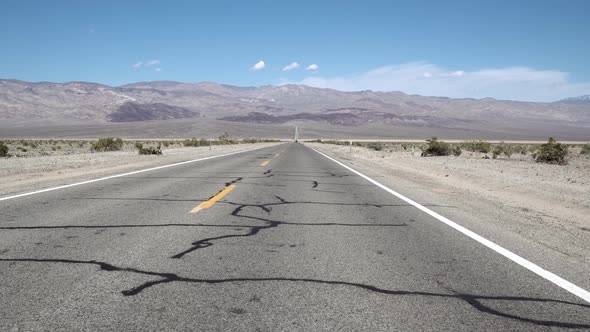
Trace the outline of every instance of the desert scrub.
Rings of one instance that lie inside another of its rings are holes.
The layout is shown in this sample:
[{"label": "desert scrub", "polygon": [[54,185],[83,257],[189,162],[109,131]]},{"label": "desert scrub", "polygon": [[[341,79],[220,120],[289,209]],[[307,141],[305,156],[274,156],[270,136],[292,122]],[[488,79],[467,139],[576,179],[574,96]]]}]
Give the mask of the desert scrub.
[{"label": "desert scrub", "polygon": [[107,138],[99,138],[96,142],[92,143],[92,150],[99,152],[112,151],[118,151],[122,149],[124,144],[123,140],[120,138],[113,138],[109,137]]},{"label": "desert scrub", "polygon": [[461,147],[468,151],[475,152],[487,153],[490,152],[492,146],[490,142],[483,141],[479,140],[481,141],[468,141],[461,143]]},{"label": "desert scrub", "polygon": [[222,145],[231,144],[235,144],[238,142],[232,138],[227,132],[224,132],[223,134],[219,136],[217,140],[217,144]]},{"label": "desert scrub", "polygon": [[209,144],[208,140],[203,138],[199,139],[193,137],[193,138],[184,140],[182,144],[186,147],[191,147],[208,146]]},{"label": "desert scrub", "polygon": [[536,152],[533,156],[536,162],[540,162],[552,164],[557,164],[562,165],[566,163],[565,158],[568,152],[568,148],[565,144],[557,143],[553,137],[550,137],[547,143],[540,145]]},{"label": "desert scrub", "polygon": [[267,143],[280,142],[280,140],[272,139],[268,139],[250,138],[245,138],[241,140],[241,143],[249,144],[256,143]]},{"label": "desert scrub", "polygon": [[135,146],[138,150],[138,154],[141,155],[162,155],[161,146],[159,145],[156,147],[151,146],[147,147],[144,147],[142,143],[137,142],[136,144],[135,142]]},{"label": "desert scrub", "polygon": [[384,150],[383,149],[383,144],[378,142],[371,142],[373,143],[368,143],[366,147],[373,150],[378,151]]},{"label": "desert scrub", "polygon": [[428,156],[448,156],[451,152],[451,146],[447,142],[439,141],[437,137],[432,137],[426,140],[427,143],[426,146],[420,147],[423,149],[421,156],[425,157]]},{"label": "desert scrub", "polygon": [[581,146],[580,155],[590,155],[590,144],[585,144]]},{"label": "desert scrub", "polygon": [[457,145],[455,145],[451,148],[451,152],[454,156],[459,157],[462,153],[462,151],[461,146]]},{"label": "desert scrub", "polygon": [[500,144],[495,145],[493,151],[492,150],[492,155],[493,159],[495,159],[502,154],[504,154],[507,158],[511,159],[510,158],[514,152],[514,147],[511,145],[503,143],[505,142],[498,143]]},{"label": "desert scrub", "polygon": [[525,145],[512,145],[512,149],[513,153],[517,153],[523,155],[527,155],[527,154],[529,151],[529,146]]},{"label": "desert scrub", "polygon": [[9,152],[8,146],[5,145],[4,142],[0,142],[0,157],[9,157],[8,150]]}]

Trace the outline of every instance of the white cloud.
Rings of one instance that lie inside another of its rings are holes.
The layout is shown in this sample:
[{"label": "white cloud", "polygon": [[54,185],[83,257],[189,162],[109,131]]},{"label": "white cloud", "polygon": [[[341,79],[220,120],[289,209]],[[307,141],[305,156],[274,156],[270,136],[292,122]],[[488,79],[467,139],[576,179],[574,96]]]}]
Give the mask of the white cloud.
[{"label": "white cloud", "polygon": [[283,71],[289,71],[297,68],[300,67],[300,64],[296,62],[294,62],[286,66],[281,70]]},{"label": "white cloud", "polygon": [[150,67],[157,66],[159,67],[154,68],[154,71],[159,72],[162,70],[159,66],[161,64],[160,60],[156,59],[153,60],[145,61],[146,62],[140,61],[132,65],[133,68],[136,69],[145,68]]},{"label": "white cloud", "polygon": [[261,60],[255,64],[255,65],[250,68],[251,71],[256,71],[264,69],[265,67],[266,66],[264,61],[262,60]]},{"label": "white cloud", "polygon": [[319,68],[320,67],[316,64],[312,64],[308,66],[307,65],[306,70],[311,71],[317,71]]},{"label": "white cloud", "polygon": [[146,62],[145,65],[147,67],[155,65],[159,65],[161,63],[160,60],[156,59],[155,60],[151,60]]},{"label": "white cloud", "polygon": [[429,96],[444,96],[458,98],[468,97],[473,98],[493,97],[499,99],[534,101],[555,101],[566,97],[587,94],[590,90],[590,82],[575,83],[570,78],[569,73],[555,70],[537,70],[526,67],[514,67],[473,70],[475,71],[451,70],[426,62],[412,62],[381,67],[367,72],[336,77],[309,77],[298,83],[319,87],[325,87],[348,91],[370,90],[381,91],[400,91],[410,94],[417,94]]}]

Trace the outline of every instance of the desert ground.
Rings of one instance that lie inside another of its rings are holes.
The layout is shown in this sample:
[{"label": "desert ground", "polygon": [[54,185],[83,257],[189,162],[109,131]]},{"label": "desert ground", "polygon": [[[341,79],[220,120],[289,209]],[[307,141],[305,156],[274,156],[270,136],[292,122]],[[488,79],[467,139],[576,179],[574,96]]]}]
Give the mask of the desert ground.
[{"label": "desert ground", "polygon": [[131,139],[162,138],[168,139],[197,137],[216,137],[225,132],[237,137],[276,138],[289,139],[294,136],[294,127],[298,125],[300,137],[307,139],[341,139],[368,140],[398,140],[402,138],[414,140],[422,140],[427,137],[434,136],[448,140],[480,139],[491,140],[546,141],[548,133],[563,141],[590,141],[589,131],[585,129],[551,127],[541,132],[532,132],[524,128],[501,129],[493,126],[475,129],[413,126],[382,124],[377,122],[356,126],[330,125],[321,122],[307,121],[294,121],[286,124],[233,122],[206,118],[196,118],[194,119],[139,121],[133,122],[97,124],[64,121],[60,122],[44,121],[18,121],[9,119],[0,121],[0,139],[41,139],[45,138],[62,139],[82,139],[112,136]]}]

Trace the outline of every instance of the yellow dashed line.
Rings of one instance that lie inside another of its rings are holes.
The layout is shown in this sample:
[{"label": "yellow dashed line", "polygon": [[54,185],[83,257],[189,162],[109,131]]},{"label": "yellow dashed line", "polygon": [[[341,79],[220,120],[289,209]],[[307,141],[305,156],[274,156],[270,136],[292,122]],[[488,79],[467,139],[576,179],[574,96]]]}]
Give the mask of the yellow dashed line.
[{"label": "yellow dashed line", "polygon": [[265,166],[270,162],[267,160],[265,161],[264,161],[259,165],[261,166]]},{"label": "yellow dashed line", "polygon": [[230,185],[210,199],[208,201],[200,203],[199,205],[191,210],[190,213],[195,213],[201,210],[202,209],[209,208],[215,204],[215,203],[226,195],[233,190],[236,186],[234,185]]}]

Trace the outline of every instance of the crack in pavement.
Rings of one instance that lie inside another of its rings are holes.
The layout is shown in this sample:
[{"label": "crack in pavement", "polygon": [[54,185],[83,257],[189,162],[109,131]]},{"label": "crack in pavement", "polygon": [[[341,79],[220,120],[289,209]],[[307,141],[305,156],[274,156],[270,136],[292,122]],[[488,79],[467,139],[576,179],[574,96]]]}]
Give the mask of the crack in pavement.
[{"label": "crack in pavement", "polygon": [[450,290],[451,294],[420,291],[392,290],[366,284],[353,282],[304,278],[271,277],[263,278],[235,278],[207,279],[183,277],[175,273],[156,272],[126,267],[120,267],[101,261],[89,260],[22,258],[0,258],[0,262],[58,263],[80,265],[97,265],[101,271],[112,272],[123,272],[144,275],[152,277],[158,277],[159,279],[148,281],[135,287],[120,292],[125,296],[134,296],[151,287],[158,285],[176,282],[215,285],[233,283],[260,282],[295,282],[337,286],[344,286],[357,288],[379,294],[394,296],[417,296],[437,298],[456,299],[464,302],[473,308],[480,312],[496,316],[533,324],[541,326],[583,329],[590,329],[590,324],[568,322],[553,320],[545,320],[529,318],[506,312],[501,311],[483,303],[483,301],[507,301],[518,302],[551,303],[571,306],[590,311],[590,305],[561,300],[513,296],[488,296],[463,293]]},{"label": "crack in pavement", "polygon": [[[241,204],[230,202],[222,202],[224,203],[236,206],[231,213],[232,216],[243,218],[252,219],[265,222],[265,225],[253,226],[245,233],[229,234],[201,239],[192,243],[190,248],[172,256],[173,259],[178,259],[197,250],[209,247],[214,245],[214,241],[232,238],[249,237],[257,235],[260,231],[272,228],[275,228],[281,225],[294,225],[317,226],[340,226],[344,225],[354,227],[358,227],[351,224],[321,223],[298,223],[275,220],[241,214],[242,210],[249,207],[257,208],[269,214],[272,210],[272,206],[291,204],[299,204],[302,202],[290,202],[279,196],[274,196],[279,201],[274,203],[256,204]],[[394,227],[407,226],[406,222],[401,224],[386,224],[390,227]],[[355,205],[377,207],[381,207],[384,205],[364,204],[350,204]],[[333,203],[320,203],[323,204],[327,204],[332,205]],[[321,204],[319,203],[314,201],[314,204]]]}]

